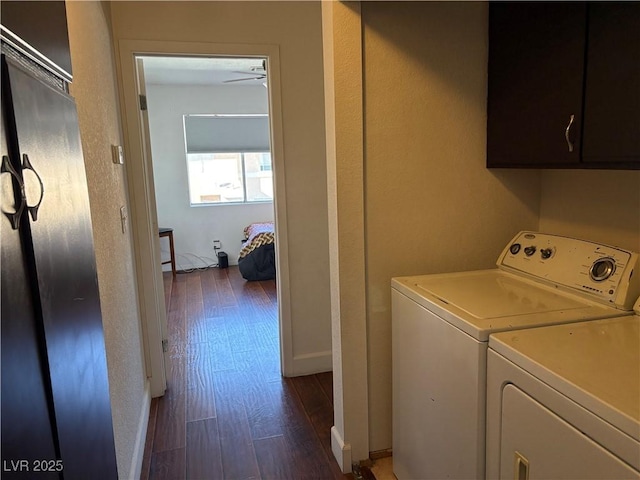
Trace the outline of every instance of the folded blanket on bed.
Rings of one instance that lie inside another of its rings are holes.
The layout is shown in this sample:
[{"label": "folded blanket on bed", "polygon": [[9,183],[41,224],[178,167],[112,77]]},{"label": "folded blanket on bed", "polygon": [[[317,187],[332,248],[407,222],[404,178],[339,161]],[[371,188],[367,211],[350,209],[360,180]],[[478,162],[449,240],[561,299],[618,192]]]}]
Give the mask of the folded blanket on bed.
[{"label": "folded blanket on bed", "polygon": [[275,256],[275,243],[274,226],[273,222],[265,222],[261,223],[255,223],[250,225],[244,229],[244,234],[246,239],[239,255],[238,264],[240,272],[245,279],[250,281],[267,280],[275,278],[276,273]]},{"label": "folded blanket on bed", "polygon": [[239,258],[243,258],[256,249],[264,245],[275,243],[274,225],[273,222],[265,222],[261,223],[255,223],[248,226],[244,229],[245,241],[243,246],[239,254]]}]

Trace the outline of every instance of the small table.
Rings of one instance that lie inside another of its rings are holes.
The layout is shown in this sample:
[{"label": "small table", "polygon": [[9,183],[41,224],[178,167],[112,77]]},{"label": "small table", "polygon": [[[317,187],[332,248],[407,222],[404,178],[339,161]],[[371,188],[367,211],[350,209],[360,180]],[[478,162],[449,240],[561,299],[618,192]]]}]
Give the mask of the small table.
[{"label": "small table", "polygon": [[162,262],[161,261],[162,265],[169,263],[171,264],[171,268],[173,276],[176,277],[176,267],[174,247],[173,234],[173,228],[159,228],[159,237],[169,237],[170,255],[170,260]]}]

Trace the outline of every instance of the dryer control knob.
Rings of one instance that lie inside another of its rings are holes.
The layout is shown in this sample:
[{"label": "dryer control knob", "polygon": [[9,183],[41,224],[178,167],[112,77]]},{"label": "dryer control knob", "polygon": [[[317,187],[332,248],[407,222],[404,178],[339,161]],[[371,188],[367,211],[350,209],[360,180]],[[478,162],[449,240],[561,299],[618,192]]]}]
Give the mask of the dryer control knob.
[{"label": "dryer control knob", "polygon": [[520,251],[521,247],[522,246],[518,243],[515,243],[511,245],[509,249],[511,254],[515,255],[516,254]]},{"label": "dryer control knob", "polygon": [[549,259],[553,254],[553,249],[551,248],[544,248],[540,250],[542,260],[543,259]]},{"label": "dryer control knob", "polygon": [[525,247],[524,251],[527,256],[532,256],[536,251],[536,247],[534,246],[527,246],[529,247]]},{"label": "dryer control knob", "polygon": [[611,277],[614,273],[616,268],[615,259],[608,257],[603,257],[593,263],[589,271],[590,278],[594,281],[599,282],[606,280]]}]

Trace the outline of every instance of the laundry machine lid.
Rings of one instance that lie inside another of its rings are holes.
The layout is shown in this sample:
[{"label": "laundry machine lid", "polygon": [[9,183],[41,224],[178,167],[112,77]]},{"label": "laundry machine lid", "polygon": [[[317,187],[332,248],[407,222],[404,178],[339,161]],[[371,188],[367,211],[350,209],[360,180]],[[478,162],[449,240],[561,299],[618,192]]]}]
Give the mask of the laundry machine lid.
[{"label": "laundry machine lid", "polygon": [[530,328],[539,326],[616,316],[621,314],[620,310],[590,301],[586,299],[498,269],[405,277],[392,278],[392,287],[403,293],[421,305],[480,341],[487,341],[489,333],[518,328]]},{"label": "laundry machine lid", "polygon": [[415,285],[418,290],[435,296],[455,307],[478,319],[498,318],[580,308],[584,307],[584,302],[549,289],[545,289],[517,277],[498,270],[466,272],[449,275],[435,275],[424,277],[416,281]]},{"label": "laundry machine lid", "polygon": [[499,333],[490,336],[489,347],[550,386],[637,440],[640,440],[640,314],[606,319]]}]

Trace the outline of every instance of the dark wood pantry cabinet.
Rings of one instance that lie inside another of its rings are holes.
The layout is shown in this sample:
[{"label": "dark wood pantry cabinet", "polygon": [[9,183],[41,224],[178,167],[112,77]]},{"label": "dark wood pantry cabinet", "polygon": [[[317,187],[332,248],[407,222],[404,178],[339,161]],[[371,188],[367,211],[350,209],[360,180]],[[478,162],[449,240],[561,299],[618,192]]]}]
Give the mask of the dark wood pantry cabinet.
[{"label": "dark wood pantry cabinet", "polygon": [[490,7],[487,148],[487,167],[640,169],[640,2],[491,2]]},{"label": "dark wood pantry cabinet", "polygon": [[[57,2],[57,16],[51,16],[51,5],[38,11],[37,2],[23,2],[26,15],[43,28],[32,39],[27,28],[22,39],[4,25],[6,2],[2,0],[2,126],[1,157],[2,200],[1,231],[1,406],[2,478],[62,478],[66,479],[117,478],[108,378],[86,178],[74,99],[67,93],[67,79],[71,78],[69,65],[60,65],[34,48],[38,43],[65,45],[60,39],[60,30],[67,28],[63,2]],[[7,18],[17,18],[19,6],[11,2],[12,13]],[[54,37],[47,43],[47,25],[51,26]]]}]

